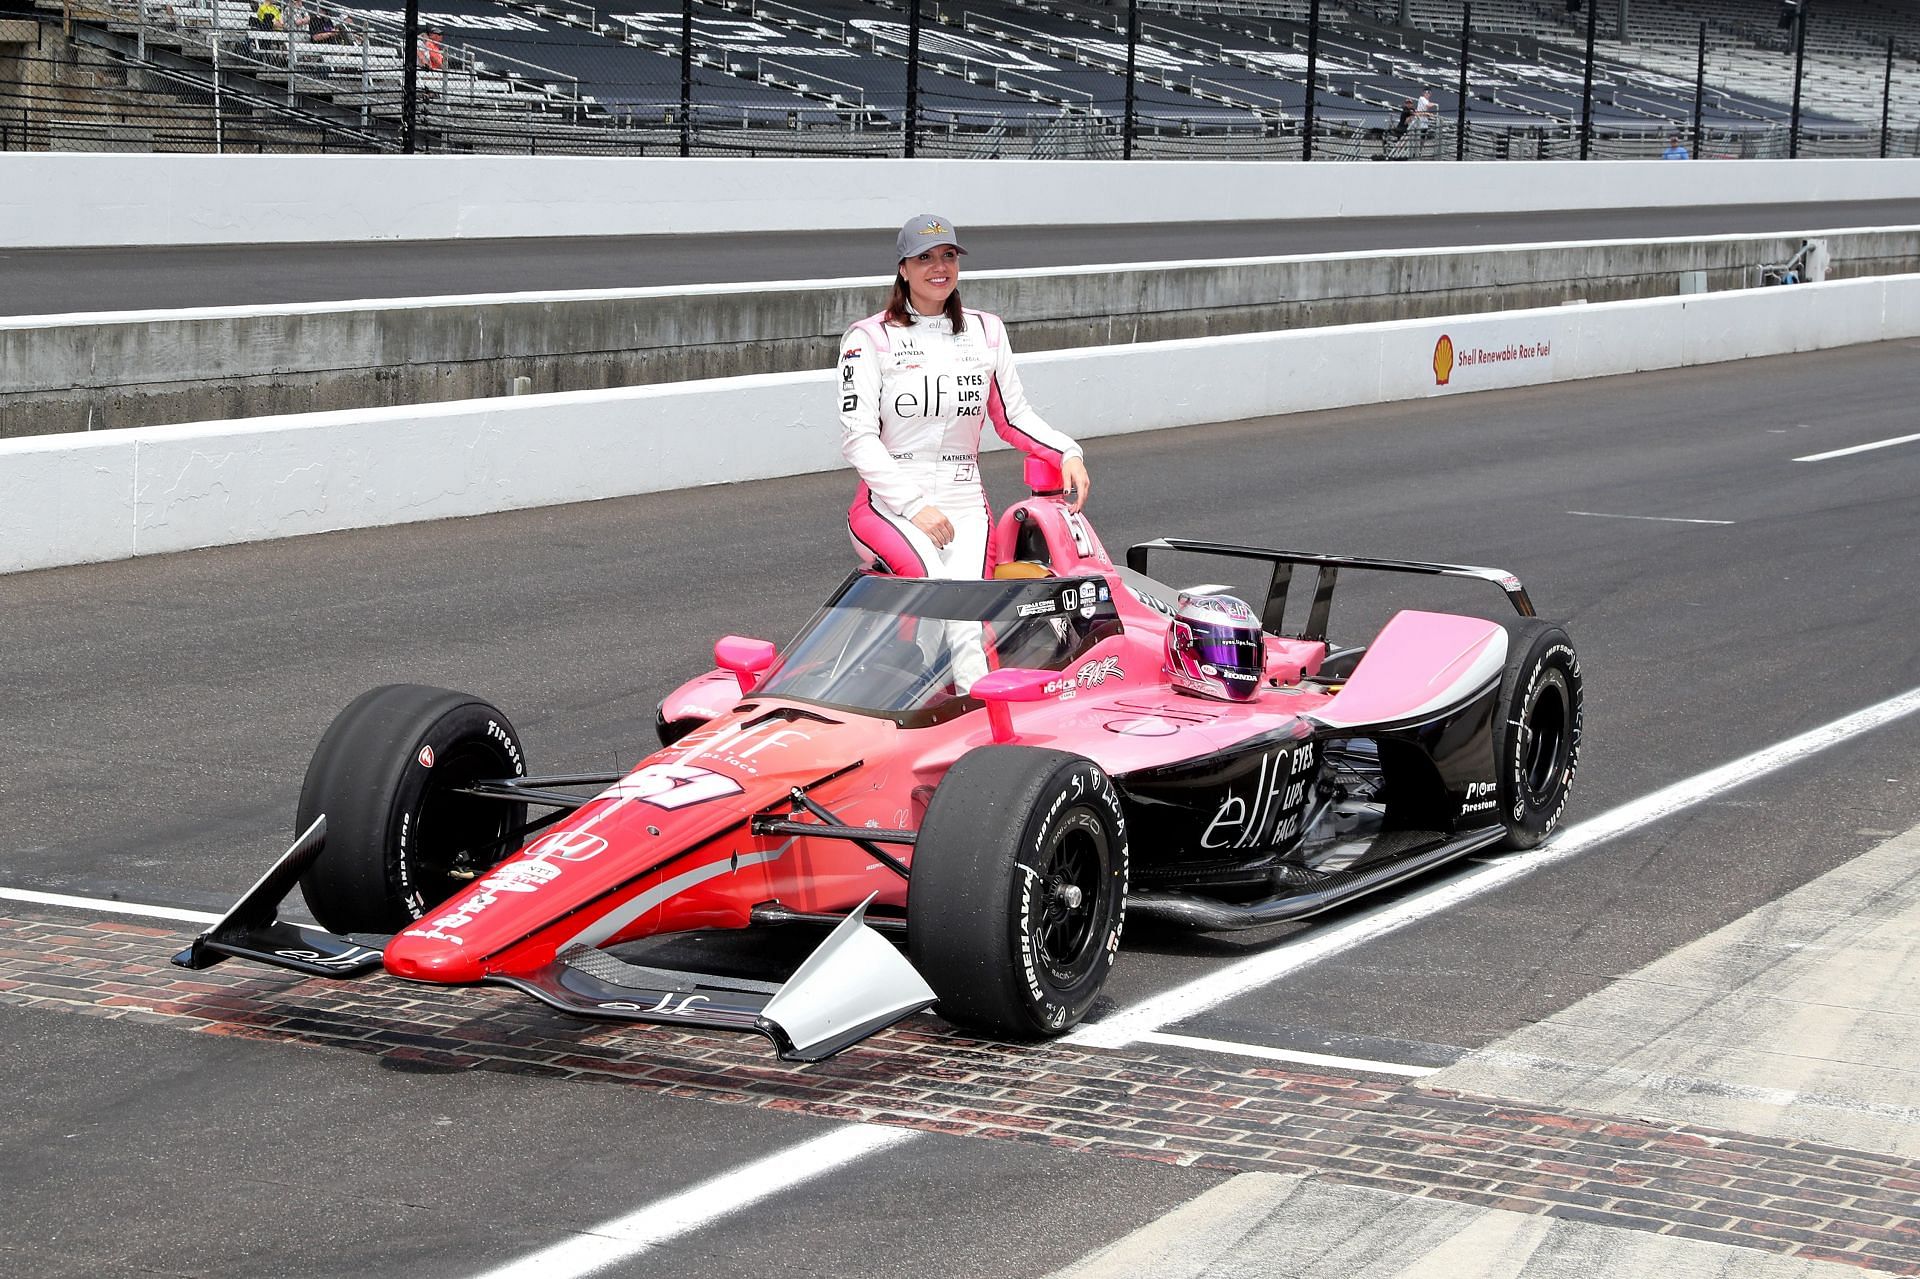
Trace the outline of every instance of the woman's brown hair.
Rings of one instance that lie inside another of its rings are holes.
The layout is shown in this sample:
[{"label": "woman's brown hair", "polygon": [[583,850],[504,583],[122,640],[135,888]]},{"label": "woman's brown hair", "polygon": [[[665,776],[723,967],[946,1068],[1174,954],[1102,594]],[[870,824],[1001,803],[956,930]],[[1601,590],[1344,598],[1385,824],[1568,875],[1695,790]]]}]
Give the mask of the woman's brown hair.
[{"label": "woman's brown hair", "polygon": [[[897,270],[890,297],[885,312],[886,323],[904,327],[911,326],[915,321],[909,307],[910,293],[904,275]],[[954,333],[964,332],[964,313],[960,293],[957,287],[948,297],[942,311],[950,322]]]}]

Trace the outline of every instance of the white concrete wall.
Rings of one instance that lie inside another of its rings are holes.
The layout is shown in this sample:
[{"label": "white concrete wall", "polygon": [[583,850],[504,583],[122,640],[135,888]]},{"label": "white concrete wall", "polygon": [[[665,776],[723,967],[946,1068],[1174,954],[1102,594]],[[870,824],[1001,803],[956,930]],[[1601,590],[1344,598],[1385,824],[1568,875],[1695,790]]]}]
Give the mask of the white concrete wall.
[{"label": "white concrete wall", "polygon": [[[840,468],[831,369],[635,388],[0,440],[0,572]],[[1920,274],[1762,290],[1043,353],[1021,359],[1028,392],[1056,424],[1081,438],[1680,366],[1920,335]],[[1444,336],[1452,363],[1435,356]]]},{"label": "white concrete wall", "polygon": [[0,153],[0,247],[238,243],[891,228],[918,211],[933,210],[967,226],[1235,220],[1277,216],[1305,218],[1907,198],[1920,195],[1920,158],[1676,163],[1659,161],[1354,164],[975,160],[647,158],[446,156],[231,156],[138,154]]}]

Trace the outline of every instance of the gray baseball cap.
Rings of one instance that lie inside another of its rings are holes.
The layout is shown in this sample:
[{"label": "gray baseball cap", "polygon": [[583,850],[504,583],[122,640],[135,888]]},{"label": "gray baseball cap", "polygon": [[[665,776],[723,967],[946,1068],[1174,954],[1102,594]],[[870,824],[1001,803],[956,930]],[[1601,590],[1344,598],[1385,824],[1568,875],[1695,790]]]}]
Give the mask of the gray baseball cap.
[{"label": "gray baseball cap", "polygon": [[897,237],[897,261],[916,256],[936,246],[949,244],[962,253],[968,252],[960,243],[951,220],[939,215],[922,213],[908,220],[902,227]]}]

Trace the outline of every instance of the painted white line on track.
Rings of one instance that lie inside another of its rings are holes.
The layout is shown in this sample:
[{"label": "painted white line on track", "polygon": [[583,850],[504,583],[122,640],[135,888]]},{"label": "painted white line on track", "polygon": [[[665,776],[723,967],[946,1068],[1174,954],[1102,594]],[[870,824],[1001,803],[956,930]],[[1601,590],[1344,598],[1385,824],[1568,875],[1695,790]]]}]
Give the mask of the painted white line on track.
[{"label": "painted white line on track", "polygon": [[107,913],[211,924],[219,920],[221,915],[199,911],[97,898],[0,887],[0,900],[11,900],[31,904],[56,906]]},{"label": "painted white line on track", "polygon": [[1671,522],[1700,525],[1733,525],[1735,521],[1706,519],[1591,512],[1592,511],[1570,510],[1565,513],[1574,516],[1580,516],[1660,522]]},{"label": "painted white line on track", "polygon": [[1307,932],[1071,1032],[1063,1042],[1092,1047],[1118,1048],[1373,939],[1451,909],[1468,900],[1588,850],[1598,844],[1647,825],[1873,729],[1920,711],[1920,689],[1915,689],[1643,797],[1568,828],[1535,851],[1487,863],[1329,928]]},{"label": "painted white line on track", "polygon": [[476,1277],[480,1279],[570,1279],[586,1276],[696,1230],[772,1196],[876,1152],[922,1136],[917,1130],[862,1124],[847,1124],[816,1138],[779,1151],[646,1206]]},{"label": "painted white line on track", "polygon": [[1920,441],[1920,434],[1912,434],[1903,436],[1791,459],[1797,462],[1810,462],[1827,460],[1898,445]]},{"label": "painted white line on track", "polygon": [[1228,1041],[1149,1030],[1136,1036],[1139,1042],[1224,1054],[1409,1077],[1422,1077],[1436,1073],[1440,1068],[1327,1055],[1236,1041]]}]

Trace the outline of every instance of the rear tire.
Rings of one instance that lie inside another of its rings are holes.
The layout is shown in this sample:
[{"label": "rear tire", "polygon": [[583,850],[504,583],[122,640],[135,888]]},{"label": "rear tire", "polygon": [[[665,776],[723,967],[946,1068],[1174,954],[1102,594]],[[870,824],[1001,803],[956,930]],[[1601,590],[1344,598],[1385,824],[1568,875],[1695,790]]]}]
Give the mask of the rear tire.
[{"label": "rear tire", "polygon": [[1499,696],[1495,728],[1496,780],[1501,822],[1507,830],[1502,847],[1523,851],[1537,846],[1558,826],[1578,763],[1583,725],[1583,683],[1579,660],[1568,633],[1558,624],[1534,619],[1508,624],[1509,654]]},{"label": "rear tire", "polygon": [[1061,1034],[1079,1022],[1096,999],[1118,953],[1130,864],[1125,820],[1117,790],[1096,763],[1064,752],[1017,746],[987,746],[963,755],[933,794],[914,849],[908,903],[908,955],[939,998],[936,1010],[951,1023],[1019,1039]]},{"label": "rear tire", "polygon": [[519,735],[505,715],[489,703],[466,694],[419,685],[391,685],[372,689],[344,708],[324,734],[306,771],[295,826],[302,831],[324,812],[328,825],[325,851],[300,879],[304,898],[318,923],[334,932],[394,933],[437,906],[514,850],[510,835],[526,821],[526,805],[452,794],[453,789],[479,779],[525,776],[526,770]]}]

